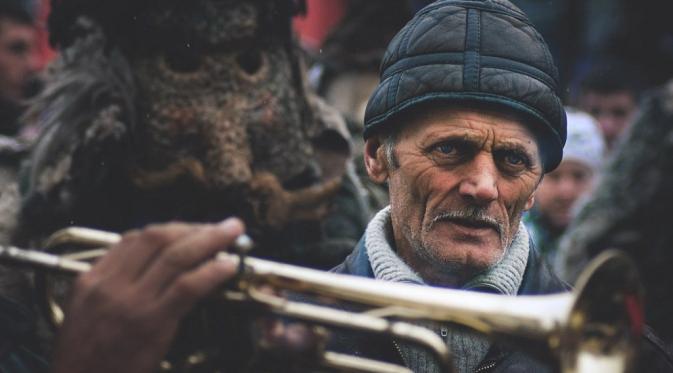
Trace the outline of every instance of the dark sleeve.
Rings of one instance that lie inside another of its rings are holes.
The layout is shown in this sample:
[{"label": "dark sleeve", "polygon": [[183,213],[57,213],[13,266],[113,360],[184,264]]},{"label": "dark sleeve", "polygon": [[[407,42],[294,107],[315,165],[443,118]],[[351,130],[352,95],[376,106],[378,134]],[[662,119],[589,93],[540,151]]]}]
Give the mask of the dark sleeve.
[{"label": "dark sleeve", "polygon": [[652,329],[646,326],[644,330],[643,336],[640,348],[640,353],[637,361],[637,365],[634,371],[641,372],[652,372],[656,373],[673,372],[673,351],[671,350],[671,346],[666,346],[663,342],[652,330]]},{"label": "dark sleeve", "polygon": [[47,361],[38,350],[37,346],[35,328],[35,318],[29,310],[5,298],[0,297],[0,373],[39,373],[48,371],[48,365]]}]

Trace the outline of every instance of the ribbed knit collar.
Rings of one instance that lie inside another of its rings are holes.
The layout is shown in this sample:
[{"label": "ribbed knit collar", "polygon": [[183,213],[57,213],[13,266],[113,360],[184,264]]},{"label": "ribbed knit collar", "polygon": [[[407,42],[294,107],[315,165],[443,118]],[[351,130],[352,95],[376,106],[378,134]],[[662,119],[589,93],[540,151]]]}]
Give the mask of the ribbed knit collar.
[{"label": "ribbed knit collar", "polygon": [[422,278],[405,263],[396,253],[391,244],[393,240],[393,235],[390,216],[390,206],[387,206],[377,213],[373,219],[369,222],[365,232],[365,247],[376,279],[394,282],[398,282],[418,284],[424,284]]}]

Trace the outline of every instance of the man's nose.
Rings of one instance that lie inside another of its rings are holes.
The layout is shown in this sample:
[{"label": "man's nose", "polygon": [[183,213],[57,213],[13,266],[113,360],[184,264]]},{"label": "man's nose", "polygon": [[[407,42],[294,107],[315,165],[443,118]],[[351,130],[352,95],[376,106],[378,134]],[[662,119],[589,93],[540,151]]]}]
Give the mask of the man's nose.
[{"label": "man's nose", "polygon": [[577,193],[578,187],[575,181],[570,177],[563,177],[559,182],[557,192],[558,190],[558,197],[564,200],[572,201],[577,198]]},{"label": "man's nose", "polygon": [[614,117],[608,114],[603,114],[597,117],[597,121],[599,124],[599,126],[604,133],[611,133],[615,131],[616,126],[616,122]]},{"label": "man's nose", "polygon": [[459,187],[459,194],[473,203],[476,203],[481,205],[490,203],[498,198],[498,191],[497,187],[498,171],[493,159],[490,154],[478,154],[470,163],[466,165],[464,175]]}]

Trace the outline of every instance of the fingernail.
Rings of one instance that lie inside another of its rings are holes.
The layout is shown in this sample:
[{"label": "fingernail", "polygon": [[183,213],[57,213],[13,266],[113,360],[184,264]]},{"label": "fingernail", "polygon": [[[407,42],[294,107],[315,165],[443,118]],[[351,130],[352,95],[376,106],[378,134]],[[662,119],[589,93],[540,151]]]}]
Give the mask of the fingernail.
[{"label": "fingernail", "polygon": [[235,273],[237,268],[236,267],[235,262],[234,264],[231,260],[222,258],[218,258],[217,261],[217,265],[224,271],[231,274]]},{"label": "fingernail", "polygon": [[219,226],[228,231],[242,231],[242,225],[241,221],[237,218],[229,218],[219,223]]}]

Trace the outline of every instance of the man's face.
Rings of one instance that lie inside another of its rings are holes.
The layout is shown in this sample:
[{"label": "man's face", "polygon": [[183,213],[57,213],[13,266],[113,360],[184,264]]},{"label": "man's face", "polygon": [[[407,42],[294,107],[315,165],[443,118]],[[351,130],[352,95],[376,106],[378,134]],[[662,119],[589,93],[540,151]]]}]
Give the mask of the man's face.
[{"label": "man's face", "polygon": [[591,168],[580,162],[572,160],[564,160],[556,169],[545,176],[538,189],[536,195],[537,208],[544,218],[554,229],[559,230],[565,229],[571,220],[572,214],[572,209],[577,200],[586,193],[590,191],[593,184],[594,176]]},{"label": "man's face", "polygon": [[588,92],[582,95],[579,106],[583,110],[591,114],[598,122],[608,147],[612,147],[614,143],[628,126],[631,123],[636,112],[637,106],[634,96],[625,90],[612,93],[608,93]]},{"label": "man's face", "polygon": [[497,263],[517,232],[522,212],[532,206],[534,192],[542,173],[538,147],[531,133],[517,120],[500,114],[469,109],[442,108],[416,115],[411,122],[401,124],[405,127],[398,136],[395,148],[399,168],[388,168],[387,177],[389,185],[393,230],[399,255],[429,282],[463,281]]},{"label": "man's face", "polygon": [[13,20],[5,18],[0,18],[0,97],[12,103],[17,103],[24,99],[27,85],[36,72],[38,67],[38,63],[35,52],[36,37],[35,30],[32,26],[17,22]]}]

